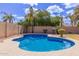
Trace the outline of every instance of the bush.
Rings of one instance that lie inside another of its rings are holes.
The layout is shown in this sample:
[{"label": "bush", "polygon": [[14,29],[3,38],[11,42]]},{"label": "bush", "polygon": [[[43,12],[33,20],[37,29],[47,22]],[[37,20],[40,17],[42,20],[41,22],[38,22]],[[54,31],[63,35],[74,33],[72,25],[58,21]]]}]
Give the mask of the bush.
[{"label": "bush", "polygon": [[43,32],[46,33],[47,33],[47,29],[43,29]]},{"label": "bush", "polygon": [[58,33],[59,33],[62,38],[64,33],[65,33],[65,29],[61,28],[59,30],[58,28]]},{"label": "bush", "polygon": [[79,23],[78,21],[77,27],[79,27]]}]

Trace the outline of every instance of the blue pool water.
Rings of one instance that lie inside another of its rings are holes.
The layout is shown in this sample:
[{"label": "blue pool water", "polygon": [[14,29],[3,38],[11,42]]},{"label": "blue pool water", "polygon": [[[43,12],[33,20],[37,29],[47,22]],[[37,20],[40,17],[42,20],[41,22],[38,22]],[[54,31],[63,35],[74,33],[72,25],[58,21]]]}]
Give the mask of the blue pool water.
[{"label": "blue pool water", "polygon": [[24,35],[23,37],[16,39],[13,40],[16,41],[20,42],[19,47],[20,48],[24,50],[33,51],[37,52],[41,52],[54,51],[65,49],[72,47],[75,43],[69,40],[61,38],[51,37],[46,36],[48,35],[42,34],[26,34],[28,35]]}]

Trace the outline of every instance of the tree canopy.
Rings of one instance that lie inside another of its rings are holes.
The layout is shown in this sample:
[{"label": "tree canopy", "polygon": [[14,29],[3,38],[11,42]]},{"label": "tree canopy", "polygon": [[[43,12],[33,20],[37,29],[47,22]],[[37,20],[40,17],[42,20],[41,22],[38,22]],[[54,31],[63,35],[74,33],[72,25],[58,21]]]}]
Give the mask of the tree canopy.
[{"label": "tree canopy", "polygon": [[28,21],[26,21],[29,25],[31,23],[35,26],[59,26],[60,24],[60,16],[54,16],[54,17],[50,15],[50,13],[46,10],[40,10],[34,11],[32,7],[30,8],[29,9],[30,13],[27,14],[24,21],[24,24],[26,19]]}]

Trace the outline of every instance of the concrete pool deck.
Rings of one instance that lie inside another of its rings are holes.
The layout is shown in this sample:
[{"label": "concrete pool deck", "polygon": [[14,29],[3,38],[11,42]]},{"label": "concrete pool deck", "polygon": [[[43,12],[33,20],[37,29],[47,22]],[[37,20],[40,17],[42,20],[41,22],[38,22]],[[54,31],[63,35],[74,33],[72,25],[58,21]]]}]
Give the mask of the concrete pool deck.
[{"label": "concrete pool deck", "polygon": [[[19,43],[20,42],[12,41],[15,37],[16,38],[23,36],[21,35],[17,35],[10,37],[9,37],[5,39],[4,39],[3,43],[2,41],[0,43],[0,56],[79,56],[79,35],[75,34],[67,34],[63,36],[65,37],[63,38],[67,38],[75,42],[75,45],[73,47],[66,49],[57,51],[43,52],[35,52],[27,51],[23,50],[18,47]],[[59,37],[59,35],[53,35],[49,34],[49,36],[54,37],[52,36],[56,37]],[[1,41],[3,39],[0,39]]]}]

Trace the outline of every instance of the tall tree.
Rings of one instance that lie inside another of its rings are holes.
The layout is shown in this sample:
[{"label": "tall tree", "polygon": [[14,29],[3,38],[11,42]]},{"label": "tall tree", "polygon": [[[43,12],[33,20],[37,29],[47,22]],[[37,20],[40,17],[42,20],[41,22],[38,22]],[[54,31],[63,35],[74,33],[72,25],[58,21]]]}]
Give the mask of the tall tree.
[{"label": "tall tree", "polygon": [[33,23],[34,17],[33,18],[34,14],[34,11],[32,7],[29,8],[28,19],[29,25],[33,26],[32,27],[32,34],[34,31],[33,32],[34,27],[34,21]]},{"label": "tall tree", "polygon": [[61,27],[62,25],[61,17],[59,16],[53,16],[55,17],[51,17],[51,26],[59,26],[61,22]]},{"label": "tall tree", "polygon": [[37,18],[38,25],[46,26],[50,24],[50,13],[48,11],[44,10],[39,10],[37,14],[38,20]]},{"label": "tall tree", "polygon": [[13,23],[14,17],[13,18],[12,14],[5,13],[3,17],[1,17],[5,20],[2,21],[6,22]]},{"label": "tall tree", "polygon": [[74,22],[75,18],[74,15],[70,15],[69,18],[71,19],[71,23],[72,27],[74,26]]},{"label": "tall tree", "polygon": [[76,25],[77,20],[79,20],[79,6],[76,6],[72,15],[69,15],[69,17],[71,20],[71,25],[74,26]]}]

